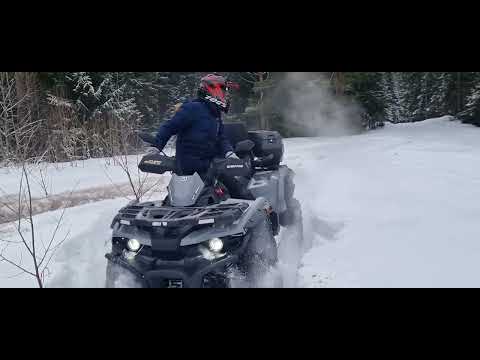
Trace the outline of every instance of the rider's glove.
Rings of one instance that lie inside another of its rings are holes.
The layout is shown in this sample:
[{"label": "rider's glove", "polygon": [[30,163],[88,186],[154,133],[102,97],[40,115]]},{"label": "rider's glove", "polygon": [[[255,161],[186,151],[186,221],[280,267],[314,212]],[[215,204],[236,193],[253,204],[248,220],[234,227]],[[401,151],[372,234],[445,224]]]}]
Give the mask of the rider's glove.
[{"label": "rider's glove", "polygon": [[226,153],[225,158],[230,159],[236,159],[240,160],[239,158],[234,152],[230,151]]}]

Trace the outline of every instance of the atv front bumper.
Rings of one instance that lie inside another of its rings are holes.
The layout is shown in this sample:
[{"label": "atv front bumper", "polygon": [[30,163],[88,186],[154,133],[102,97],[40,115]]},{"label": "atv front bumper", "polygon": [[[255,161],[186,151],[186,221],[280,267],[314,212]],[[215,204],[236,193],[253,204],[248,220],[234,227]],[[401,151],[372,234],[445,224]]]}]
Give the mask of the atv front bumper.
[{"label": "atv front bumper", "polygon": [[163,260],[139,255],[131,260],[127,260],[121,255],[107,254],[106,257],[110,262],[126,270],[135,277],[136,281],[146,288],[166,288],[170,287],[199,288],[205,287],[205,279],[208,274],[225,274],[228,267],[238,263],[244,250],[244,245],[241,248],[234,252],[212,260],[209,260],[203,257],[187,258],[176,261]]}]

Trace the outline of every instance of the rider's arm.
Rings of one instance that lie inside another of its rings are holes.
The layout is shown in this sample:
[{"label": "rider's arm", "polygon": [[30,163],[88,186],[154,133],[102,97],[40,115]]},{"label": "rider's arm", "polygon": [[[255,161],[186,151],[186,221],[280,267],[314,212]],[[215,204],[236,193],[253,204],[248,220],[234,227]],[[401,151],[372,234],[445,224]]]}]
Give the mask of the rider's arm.
[{"label": "rider's arm", "polygon": [[218,141],[219,151],[221,156],[225,156],[228,153],[233,151],[232,145],[226,136],[224,131],[224,127],[223,122],[221,122],[219,128]]},{"label": "rider's arm", "polygon": [[190,108],[188,104],[183,104],[178,110],[172,118],[161,126],[156,136],[156,146],[161,152],[169,140],[172,136],[177,134],[188,127],[192,124],[192,118]]}]

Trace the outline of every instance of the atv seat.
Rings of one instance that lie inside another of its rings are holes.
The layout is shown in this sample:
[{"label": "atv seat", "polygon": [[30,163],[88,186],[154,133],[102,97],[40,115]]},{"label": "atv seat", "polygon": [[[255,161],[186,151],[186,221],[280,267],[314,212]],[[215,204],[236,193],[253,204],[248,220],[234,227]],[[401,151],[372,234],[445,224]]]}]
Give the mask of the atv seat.
[{"label": "atv seat", "polygon": [[[238,177],[229,177],[223,176],[221,180],[227,188],[229,192],[232,197],[250,200],[254,200],[255,199],[251,193],[246,189],[250,178]],[[225,122],[224,125],[224,132],[231,145],[235,148],[235,145],[242,141],[250,140],[248,130],[244,122]]]}]

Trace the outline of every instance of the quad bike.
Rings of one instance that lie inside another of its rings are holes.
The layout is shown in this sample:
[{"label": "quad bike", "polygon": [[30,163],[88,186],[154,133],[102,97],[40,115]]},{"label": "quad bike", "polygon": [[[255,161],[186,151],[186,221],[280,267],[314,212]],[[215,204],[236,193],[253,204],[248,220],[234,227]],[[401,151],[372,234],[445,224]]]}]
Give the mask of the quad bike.
[{"label": "quad bike", "polygon": [[[121,209],[112,222],[112,251],[106,255],[107,261],[106,287],[129,286],[152,288],[214,288],[235,287],[235,280],[241,279],[247,288],[258,286],[260,280],[277,262],[277,243],[274,237],[279,234],[281,226],[299,226],[298,241],[303,241],[300,204],[294,197],[293,171],[281,163],[284,151],[283,140],[277,132],[267,131],[247,131],[242,123],[225,124],[225,130],[240,159],[214,159],[207,174],[186,176],[177,174],[175,158],[159,153],[150,153],[143,157],[139,165],[140,171],[158,174],[173,172],[168,188],[168,196],[162,201],[132,203]],[[142,133],[139,138],[151,146],[155,146],[155,140],[150,134]]]}]

